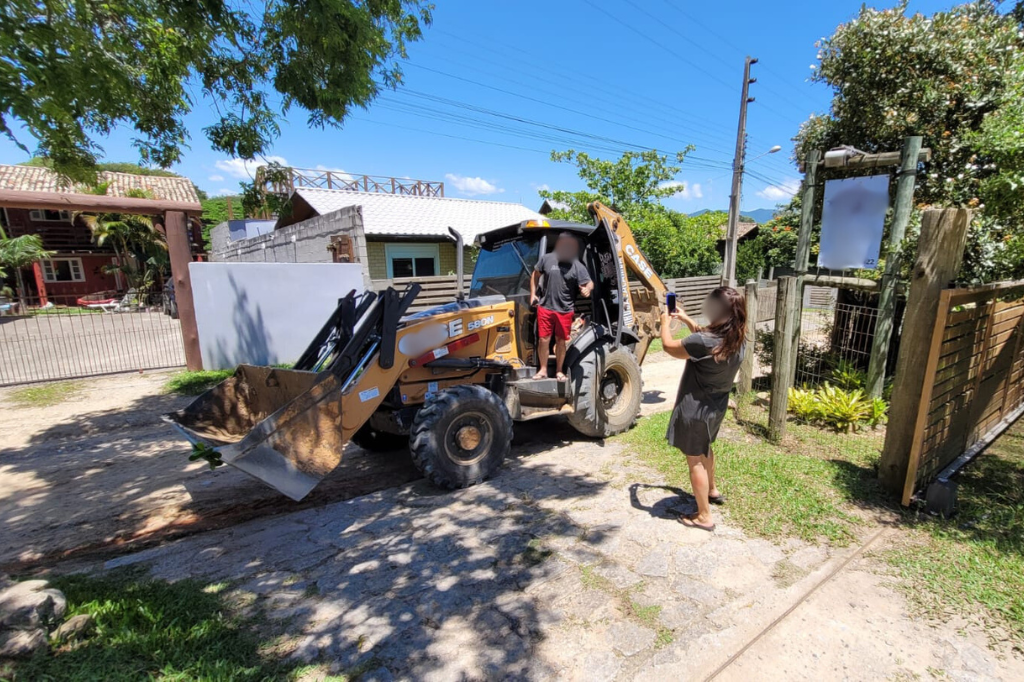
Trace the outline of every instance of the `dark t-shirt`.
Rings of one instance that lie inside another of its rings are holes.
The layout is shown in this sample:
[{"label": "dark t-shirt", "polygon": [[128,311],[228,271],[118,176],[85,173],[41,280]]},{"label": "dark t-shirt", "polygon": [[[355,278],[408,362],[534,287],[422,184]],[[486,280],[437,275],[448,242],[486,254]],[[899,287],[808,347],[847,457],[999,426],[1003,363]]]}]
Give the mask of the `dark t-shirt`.
[{"label": "dark t-shirt", "polygon": [[540,305],[546,309],[561,313],[574,312],[574,300],[581,286],[589,283],[591,279],[586,269],[579,260],[574,260],[570,263],[559,263],[556,253],[552,252],[544,255],[539,259],[534,269],[543,275],[542,283],[543,289],[541,296]]}]

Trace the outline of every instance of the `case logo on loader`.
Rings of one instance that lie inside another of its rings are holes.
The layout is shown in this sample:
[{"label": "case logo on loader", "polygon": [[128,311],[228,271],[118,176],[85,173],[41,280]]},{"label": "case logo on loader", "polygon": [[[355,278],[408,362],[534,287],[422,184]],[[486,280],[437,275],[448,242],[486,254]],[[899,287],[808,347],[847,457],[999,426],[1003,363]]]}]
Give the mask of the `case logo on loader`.
[{"label": "case logo on loader", "polygon": [[645,260],[639,252],[633,245],[629,244],[625,249],[627,255],[647,278],[654,279],[654,274],[653,269],[649,266]]},{"label": "case logo on loader", "polygon": [[[631,296],[629,290],[629,283],[622,258],[616,258],[615,261],[619,276],[620,288],[619,297],[622,308],[622,315],[623,323],[627,326],[632,326],[633,322],[633,313],[631,305]],[[627,254],[631,248],[627,247]],[[620,239],[616,236],[617,241]]]}]

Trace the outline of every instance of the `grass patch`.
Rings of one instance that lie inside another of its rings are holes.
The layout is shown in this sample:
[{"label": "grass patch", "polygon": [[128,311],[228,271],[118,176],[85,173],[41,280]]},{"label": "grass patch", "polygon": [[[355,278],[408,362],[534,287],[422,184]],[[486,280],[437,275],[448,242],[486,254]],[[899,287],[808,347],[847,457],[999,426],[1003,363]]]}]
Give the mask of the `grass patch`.
[{"label": "grass patch", "polygon": [[167,381],[164,387],[165,392],[192,396],[201,394],[234,374],[234,370],[203,370],[199,371],[182,371],[175,374]]},{"label": "grass patch", "polygon": [[34,308],[26,310],[23,314],[27,316],[45,316],[49,315],[66,316],[91,315],[100,314],[105,313],[101,309],[97,309],[80,307],[63,307],[59,306],[48,308]]},{"label": "grass patch", "polygon": [[[837,545],[846,545],[854,539],[862,522],[849,503],[858,500],[881,500],[874,472],[882,437],[875,433],[837,435],[809,426],[790,424],[788,446],[776,446],[747,431],[758,433],[764,429],[766,416],[763,409],[748,407],[743,411],[749,421],[737,424],[731,412],[723,425],[723,435],[715,445],[717,475],[722,492],[729,497],[728,511],[730,519],[750,534],[771,539],[795,536],[811,542],[825,539]],[[641,420],[636,428],[622,437],[640,458],[664,476],[666,483],[688,488],[689,480],[685,457],[665,442],[665,433],[670,413],[665,412]]]},{"label": "grass patch", "polygon": [[50,407],[61,403],[76,396],[82,391],[83,385],[78,382],[55,382],[29,386],[13,390],[9,395],[9,399],[16,407],[31,408],[37,408]]},{"label": "grass patch", "polygon": [[[1001,437],[960,475],[958,515],[950,519],[933,518],[914,511],[900,511],[877,485],[877,463],[883,437],[879,430],[847,434],[791,422],[787,426],[787,441],[779,447],[762,438],[766,428],[766,411],[741,398],[741,423],[730,412],[716,446],[716,472],[723,492],[729,496],[728,517],[749,534],[770,539],[796,537],[812,542],[824,539],[841,546],[857,539],[864,521],[857,504],[892,510],[903,523],[896,546],[881,555],[900,577],[908,600],[926,616],[942,618],[955,614],[986,626],[993,637],[1009,638],[1011,645],[1024,652],[1024,419]],[[689,488],[685,458],[664,441],[669,412],[642,419],[634,430],[622,436],[630,451],[661,473],[667,484]],[[774,579],[783,586],[800,577],[801,570],[780,563]]]},{"label": "grass patch", "polygon": [[[662,341],[659,336],[652,341],[649,347],[648,353],[662,352],[664,350]],[[688,327],[683,324],[680,329],[672,337],[678,340],[679,339],[683,339],[691,333]]]},{"label": "grass patch", "polygon": [[655,630],[658,626],[658,619],[662,610],[662,606],[658,605],[649,605],[645,606],[640,604],[632,598],[628,598],[627,603],[630,615],[642,624]]},{"label": "grass patch", "polygon": [[146,679],[185,681],[200,680],[249,682],[293,679],[300,670],[298,661],[279,660],[267,650],[272,649],[272,638],[261,634],[259,621],[254,618],[239,618],[232,615],[223,584],[207,585],[190,579],[169,583],[144,577],[137,572],[124,571],[96,577],[78,575],[53,577],[51,583],[68,597],[68,615],[91,614],[96,622],[95,633],[83,642],[60,646],[13,665],[14,680],[57,680],[69,682],[101,680],[113,682]]},{"label": "grass patch", "polygon": [[1024,650],[1024,421],[1014,426],[959,475],[958,514],[950,519],[925,517],[916,523],[914,532],[900,546],[884,553],[884,557],[904,580],[908,599],[925,614],[941,617],[948,613],[956,613],[1007,633],[1017,650]]}]

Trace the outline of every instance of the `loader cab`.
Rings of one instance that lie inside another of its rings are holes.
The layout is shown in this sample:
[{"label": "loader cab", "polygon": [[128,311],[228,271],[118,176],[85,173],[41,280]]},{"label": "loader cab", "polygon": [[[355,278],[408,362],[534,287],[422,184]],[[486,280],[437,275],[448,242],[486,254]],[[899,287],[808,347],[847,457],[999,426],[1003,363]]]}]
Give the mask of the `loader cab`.
[{"label": "loader cab", "polygon": [[591,298],[576,297],[575,309],[587,326],[595,325],[613,336],[620,325],[619,293],[625,285],[623,273],[617,262],[614,236],[604,224],[595,225],[551,220],[527,221],[479,235],[476,241],[479,249],[470,289],[470,297],[502,295],[508,300],[516,303],[517,337],[526,343],[522,358],[528,363],[533,363],[532,352],[537,342],[535,312],[530,309],[530,280],[534,267],[542,254],[551,253],[559,234],[568,233],[576,237],[579,243],[578,256],[595,283]]}]

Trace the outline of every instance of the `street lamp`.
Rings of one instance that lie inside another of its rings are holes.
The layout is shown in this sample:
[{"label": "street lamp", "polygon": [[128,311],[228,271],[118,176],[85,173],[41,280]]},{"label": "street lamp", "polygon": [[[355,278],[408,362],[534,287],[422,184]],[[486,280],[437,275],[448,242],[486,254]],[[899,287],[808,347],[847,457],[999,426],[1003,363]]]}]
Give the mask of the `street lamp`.
[{"label": "street lamp", "polygon": [[781,151],[782,147],[780,145],[776,145],[771,148],[765,152],[750,160],[753,161],[763,157],[767,155],[776,153]]},{"label": "street lamp", "polygon": [[[740,201],[742,190],[742,180],[745,162],[741,156],[734,168],[732,193],[730,197],[726,246],[725,251],[725,261],[723,269],[723,282],[732,287],[736,287],[736,260],[738,244],[738,226],[740,211]],[[783,148],[779,145],[775,145],[768,150],[750,160],[756,160],[770,154],[776,153]]]}]

